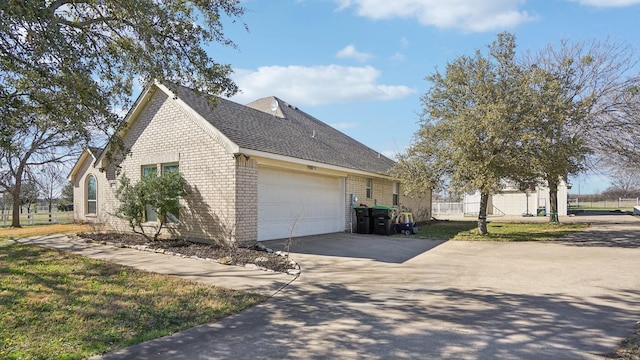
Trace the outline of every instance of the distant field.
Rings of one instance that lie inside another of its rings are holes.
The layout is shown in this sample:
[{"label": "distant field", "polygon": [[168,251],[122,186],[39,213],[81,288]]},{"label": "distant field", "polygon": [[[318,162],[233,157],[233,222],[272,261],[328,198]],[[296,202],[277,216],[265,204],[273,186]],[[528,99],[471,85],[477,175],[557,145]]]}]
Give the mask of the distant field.
[{"label": "distant field", "polygon": [[577,201],[577,205],[575,201],[570,201],[569,208],[572,209],[577,209],[591,211],[612,211],[616,210],[625,211],[633,211],[634,206],[638,205],[638,200],[634,199],[629,199],[627,200],[624,199],[620,200],[594,201]]}]

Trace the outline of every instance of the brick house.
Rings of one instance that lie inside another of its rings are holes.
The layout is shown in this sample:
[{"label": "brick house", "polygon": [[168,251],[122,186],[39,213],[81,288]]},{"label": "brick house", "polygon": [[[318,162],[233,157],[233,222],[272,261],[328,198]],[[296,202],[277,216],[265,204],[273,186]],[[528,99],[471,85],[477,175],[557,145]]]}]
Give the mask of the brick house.
[{"label": "brick house", "polygon": [[[181,201],[182,208],[166,229],[171,235],[197,240],[224,238],[240,242],[249,242],[326,233],[350,231],[355,221],[351,206],[351,193],[358,197],[358,203],[386,205],[430,215],[431,193],[420,199],[410,199],[401,194],[399,183],[387,174],[393,161],[322,122],[277,98],[269,96],[244,106],[218,97],[213,107],[208,98],[182,86],[173,91],[162,84],[154,84],[144,90],[126,116],[127,128],[120,133],[128,154],[119,160],[103,151],[88,148],[80,157],[68,176],[74,187],[74,208],[76,220],[103,223],[107,228],[120,231],[130,230],[125,222],[113,216],[117,203],[115,196],[119,176],[125,175],[134,182],[149,173],[159,174],[178,169],[188,185],[189,195]],[[151,213],[148,222],[157,221]]]}]

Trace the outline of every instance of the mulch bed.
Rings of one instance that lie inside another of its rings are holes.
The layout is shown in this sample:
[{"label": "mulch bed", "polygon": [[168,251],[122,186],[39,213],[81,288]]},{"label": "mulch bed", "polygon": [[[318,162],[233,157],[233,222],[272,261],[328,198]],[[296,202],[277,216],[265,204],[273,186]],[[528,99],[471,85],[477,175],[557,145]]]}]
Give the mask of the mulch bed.
[{"label": "mulch bed", "polygon": [[156,250],[164,253],[187,257],[194,257],[213,260],[224,264],[245,266],[252,267],[251,263],[256,267],[265,270],[286,273],[290,270],[299,269],[298,265],[281,254],[270,252],[259,246],[245,247],[233,247],[227,248],[211,244],[199,243],[181,239],[166,239],[151,241],[140,234],[107,232],[108,233],[81,233],[77,235],[81,238],[93,242],[120,247],[144,247]]}]

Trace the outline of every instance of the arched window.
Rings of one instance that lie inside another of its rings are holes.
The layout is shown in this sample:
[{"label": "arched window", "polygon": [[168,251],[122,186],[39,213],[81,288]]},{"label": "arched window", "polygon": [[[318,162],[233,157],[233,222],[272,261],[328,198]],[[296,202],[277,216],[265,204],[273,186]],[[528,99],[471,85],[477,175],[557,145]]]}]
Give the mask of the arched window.
[{"label": "arched window", "polygon": [[97,214],[97,182],[95,176],[89,175],[87,179],[87,209],[86,214]]}]

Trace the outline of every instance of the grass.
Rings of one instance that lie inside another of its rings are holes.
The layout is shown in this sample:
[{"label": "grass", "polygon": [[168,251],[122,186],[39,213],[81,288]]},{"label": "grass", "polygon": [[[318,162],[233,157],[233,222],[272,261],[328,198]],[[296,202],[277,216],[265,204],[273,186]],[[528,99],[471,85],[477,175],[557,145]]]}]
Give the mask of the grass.
[{"label": "grass", "polygon": [[[199,324],[208,323],[239,312],[264,300],[262,295],[241,292],[208,286],[167,276],[136,270],[131,268],[48,249],[0,240],[0,353],[0,359],[81,359],[173,333]],[[60,232],[76,231],[76,224],[61,228],[54,225],[29,228],[0,230],[1,238],[43,235]]]},{"label": "grass", "polygon": [[547,241],[556,239],[578,231],[583,231],[589,226],[585,224],[565,223],[554,224],[544,223],[522,223],[500,222],[488,222],[488,235],[479,235],[477,232],[477,221],[442,221],[432,223],[419,227],[418,236],[440,239],[470,241]]},{"label": "grass", "polygon": [[92,227],[87,224],[82,224],[73,223],[69,224],[58,224],[44,225],[24,226],[20,228],[0,228],[0,240],[14,239],[35,236],[44,236],[56,234],[74,233],[91,231]]}]

